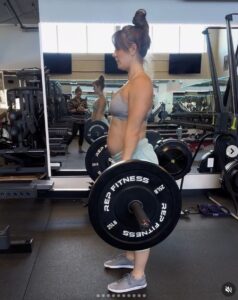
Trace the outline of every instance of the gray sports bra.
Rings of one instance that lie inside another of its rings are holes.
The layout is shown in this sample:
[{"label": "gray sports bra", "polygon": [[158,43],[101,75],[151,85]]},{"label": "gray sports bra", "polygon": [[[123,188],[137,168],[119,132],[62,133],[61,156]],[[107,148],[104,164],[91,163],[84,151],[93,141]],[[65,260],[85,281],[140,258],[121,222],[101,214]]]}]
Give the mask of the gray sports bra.
[{"label": "gray sports bra", "polygon": [[[109,112],[112,116],[117,118],[121,120],[126,120],[128,117],[128,104],[125,102],[120,94],[120,92],[117,92],[117,93],[113,95],[110,105]],[[151,112],[151,110],[150,110],[145,118],[145,122],[149,116]]]},{"label": "gray sports bra", "polygon": [[110,105],[109,112],[112,116],[118,118],[122,120],[126,120],[128,117],[128,104],[124,101],[119,92],[117,92],[117,93],[113,95]]}]

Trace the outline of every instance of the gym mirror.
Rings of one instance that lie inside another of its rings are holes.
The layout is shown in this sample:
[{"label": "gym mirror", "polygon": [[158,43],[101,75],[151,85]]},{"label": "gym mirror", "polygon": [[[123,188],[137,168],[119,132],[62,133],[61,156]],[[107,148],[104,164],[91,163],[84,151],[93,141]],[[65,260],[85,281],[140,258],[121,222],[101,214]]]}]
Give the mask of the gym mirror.
[{"label": "gym mirror", "polygon": [[[97,96],[94,92],[92,82],[98,78],[102,73],[106,78],[104,91],[109,105],[112,94],[126,81],[126,75],[112,75],[104,74],[105,60],[105,53],[90,54],[86,54],[86,49],[82,49],[82,42],[85,38],[85,33],[82,28],[82,24],[71,24],[66,26],[61,24],[49,23],[41,23],[41,41],[43,53],[43,63],[50,71],[46,77],[47,103],[49,130],[49,138],[51,157],[51,165],[53,174],[57,175],[57,169],[68,171],[69,175],[71,170],[76,170],[81,171],[85,169],[85,153],[81,152],[78,147],[79,133],[72,139],[72,131],[76,117],[69,112],[69,103],[75,96],[75,89],[80,86],[82,93],[81,97],[87,100],[87,104],[88,114],[92,113],[93,108],[93,104]],[[168,54],[154,54],[152,59],[154,84],[154,108],[148,124],[148,129],[156,129],[158,123],[161,123],[166,117],[169,121],[169,113],[183,112],[185,117],[186,113],[195,112],[199,114],[201,112],[211,112],[213,109],[213,95],[207,56],[205,52],[201,55],[201,68],[197,74],[191,74],[169,73],[169,61],[170,59]],[[225,43],[224,38],[220,32],[213,31],[212,36],[212,45],[218,66],[218,76],[222,77],[228,74],[223,70],[224,48]],[[182,138],[186,138],[200,135],[205,131],[190,128],[183,131]],[[88,142],[84,138],[82,146],[82,150],[86,152],[89,146]],[[74,50],[70,52],[66,45],[70,44]],[[225,79],[220,82],[224,89]],[[74,38],[74,32],[77,32],[77,39]],[[107,50],[107,52],[113,52],[113,48]],[[177,137],[177,133],[173,131],[173,136]],[[85,121],[89,115],[85,114]],[[166,135],[162,138],[170,137],[170,135]],[[107,35],[111,37],[112,31]],[[64,33],[64,40],[62,37]]]},{"label": "gym mirror", "polygon": [[[105,76],[105,85],[104,92],[107,102],[105,114],[108,110],[108,106],[112,93],[118,89],[125,81],[125,75],[111,77],[104,75],[104,54],[95,43],[95,38],[90,41],[91,47],[95,47],[101,53],[91,54],[85,54],[86,50],[82,45],[85,38],[84,25],[80,24],[65,24],[41,23],[41,38],[43,64],[49,72],[46,77],[46,92],[48,117],[49,137],[50,155],[52,174],[57,177],[60,167],[60,172],[67,172],[67,174],[81,174],[85,169],[85,157],[89,144],[86,138],[86,127],[85,123],[92,113],[93,109],[93,104],[98,97],[95,93],[92,84],[101,74]],[[103,28],[96,28],[95,25],[88,26],[88,31],[96,32],[106,30],[108,33],[108,42],[104,42],[109,44],[107,51],[112,53],[113,49],[111,41],[112,29],[108,30],[108,25],[101,25]],[[71,109],[75,96],[79,97],[80,94],[83,104],[84,113],[81,111],[74,111]],[[73,33],[77,33],[77,38],[76,40]],[[75,91],[79,91],[78,95]],[[82,138],[83,132],[85,136]]]},{"label": "gym mirror", "polygon": [[1,6],[0,19],[0,64],[1,68],[0,77],[0,158],[0,174],[1,180],[5,180],[6,176],[12,180],[15,178],[22,180],[28,180],[42,178],[47,175],[45,126],[42,87],[40,64],[40,55],[39,34],[38,25],[39,21],[38,8],[38,1],[7,1]]}]

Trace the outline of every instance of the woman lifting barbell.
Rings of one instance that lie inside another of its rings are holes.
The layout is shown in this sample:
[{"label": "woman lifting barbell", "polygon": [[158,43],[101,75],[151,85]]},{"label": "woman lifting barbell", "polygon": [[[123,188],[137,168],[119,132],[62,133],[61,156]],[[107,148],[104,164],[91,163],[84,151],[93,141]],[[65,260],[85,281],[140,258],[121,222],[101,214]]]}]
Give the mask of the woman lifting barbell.
[{"label": "woman lifting barbell", "polygon": [[[143,65],[144,59],[150,46],[149,27],[146,18],[146,10],[140,9],[136,12],[132,22],[135,25],[127,25],[113,35],[113,41],[115,50],[113,55],[117,63],[119,69],[124,70],[128,72],[128,80],[112,98],[109,112],[112,117],[108,134],[107,144],[110,154],[115,162],[136,159],[147,161],[158,164],[157,157],[152,146],[145,137],[146,131],[146,122],[151,110],[153,103],[153,87],[151,79],[145,72]],[[121,279],[108,285],[108,290],[112,292],[121,293],[141,289],[147,286],[146,278],[144,272],[149,257],[150,249],[139,251],[128,251],[104,263],[104,267],[113,269],[122,268],[127,268],[132,269],[132,272]]]}]

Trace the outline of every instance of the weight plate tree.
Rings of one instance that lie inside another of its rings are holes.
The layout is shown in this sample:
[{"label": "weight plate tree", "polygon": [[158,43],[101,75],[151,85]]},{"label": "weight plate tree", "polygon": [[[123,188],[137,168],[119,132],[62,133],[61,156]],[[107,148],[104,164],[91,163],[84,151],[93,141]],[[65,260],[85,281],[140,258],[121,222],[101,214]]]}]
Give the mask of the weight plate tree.
[{"label": "weight plate tree", "polygon": [[157,155],[159,161],[159,165],[165,169],[169,174],[173,176],[175,180],[183,178],[186,174],[190,172],[192,161],[192,154],[186,143],[180,140],[174,139],[165,139],[167,140],[162,140],[158,142],[154,149]]},{"label": "weight plate tree", "polygon": [[88,175],[94,180],[96,180],[99,175],[106,169],[111,165],[112,161],[107,146],[107,136],[102,136],[92,143],[87,151],[85,158],[85,165]]},{"label": "weight plate tree", "polygon": [[85,124],[85,138],[88,143],[91,144],[97,139],[102,136],[106,135],[108,132],[108,128],[107,124],[102,121],[96,120],[98,121],[87,121]]},{"label": "weight plate tree", "polygon": [[106,242],[115,247],[126,250],[140,250],[149,248],[161,242],[173,231],[180,217],[181,205],[181,195],[175,180],[165,171],[160,167],[152,163],[138,160],[132,160],[130,161],[117,163],[111,166],[97,179],[92,188],[89,198],[88,207],[90,220],[97,234]]}]

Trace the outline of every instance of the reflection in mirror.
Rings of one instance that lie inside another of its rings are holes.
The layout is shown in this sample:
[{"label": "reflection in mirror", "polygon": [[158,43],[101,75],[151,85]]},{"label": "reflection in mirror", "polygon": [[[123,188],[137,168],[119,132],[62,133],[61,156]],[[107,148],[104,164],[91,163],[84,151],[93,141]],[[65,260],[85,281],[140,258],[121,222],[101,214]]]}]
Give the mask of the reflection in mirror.
[{"label": "reflection in mirror", "polygon": [[[0,35],[1,39],[0,46],[0,64],[1,68],[0,75],[0,181],[23,180],[32,180],[47,177],[47,171],[45,127],[42,86],[40,64],[40,56],[38,22],[37,1],[23,2],[17,3],[17,12],[15,10],[15,4],[10,6],[9,2],[2,6],[0,17]],[[15,13],[19,12],[21,16],[16,26],[16,20]],[[23,12],[28,10],[29,14],[23,14]]]},{"label": "reflection in mirror", "polygon": [[120,80],[117,82],[109,81],[105,81],[105,87],[99,91],[97,86],[95,89],[95,79],[97,83],[98,78],[94,78],[94,80],[81,80],[54,79],[58,75],[50,76],[48,82],[47,104],[48,110],[49,136],[52,170],[52,174],[57,174],[57,170],[59,163],[61,166],[61,171],[66,170],[70,173],[70,170],[80,170],[85,169],[85,155],[90,145],[95,138],[102,134],[101,129],[101,122],[99,130],[95,126],[95,122],[101,121],[106,127],[108,123],[108,109],[112,94],[121,87],[125,81]]},{"label": "reflection in mirror", "polygon": [[[63,42],[61,33],[70,28],[63,29],[63,25],[48,24],[45,30],[41,31],[41,39],[44,55],[44,64],[49,71],[47,82],[47,103],[51,156],[51,163],[53,171],[58,169],[65,170],[81,170],[85,168],[85,154],[90,144],[85,137],[85,125],[88,118],[92,115],[98,96],[93,87],[93,83],[102,74],[105,78],[105,84],[104,93],[106,100],[105,116],[108,117],[108,108],[113,94],[126,82],[127,78],[126,74],[106,74],[106,53],[114,50],[108,48],[103,52],[100,45],[98,53],[86,53],[84,40],[86,40],[83,25],[75,24],[70,25],[71,33],[75,32],[73,25],[81,32],[80,39],[73,43],[71,52]],[[212,130],[214,111],[214,95],[204,39],[199,38],[203,43],[203,52],[200,44],[200,58],[199,71],[174,71],[176,74],[170,70],[170,55],[165,53],[154,53],[150,62],[153,70],[154,98],[153,110],[148,120],[148,129],[159,130],[160,137],[165,138],[173,137],[178,138],[194,139],[200,137],[208,130]],[[221,78],[219,82],[222,93],[224,94],[228,72],[223,64],[226,51],[226,36],[218,30],[211,33],[211,40],[217,66],[218,76]],[[77,97],[82,99],[82,111],[79,113],[72,103],[76,102]],[[75,93],[78,86],[82,92],[80,96]],[[110,40],[112,33],[104,30]],[[172,124],[173,128],[168,130],[168,122]],[[84,126],[84,134],[82,147],[82,130]],[[177,129],[182,127],[182,131],[178,134]],[[41,24],[42,30],[46,24]],[[110,45],[105,39],[105,45]],[[191,54],[188,62],[191,64]],[[72,43],[68,40],[68,44]]]}]

